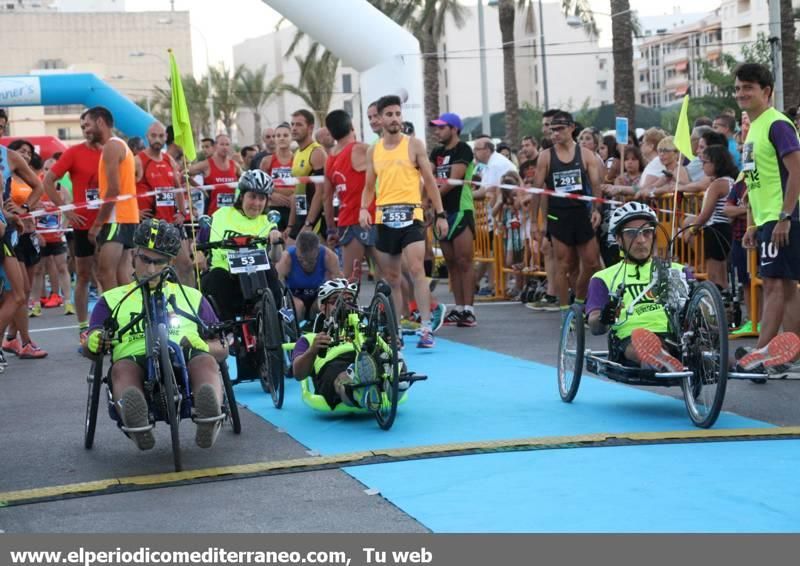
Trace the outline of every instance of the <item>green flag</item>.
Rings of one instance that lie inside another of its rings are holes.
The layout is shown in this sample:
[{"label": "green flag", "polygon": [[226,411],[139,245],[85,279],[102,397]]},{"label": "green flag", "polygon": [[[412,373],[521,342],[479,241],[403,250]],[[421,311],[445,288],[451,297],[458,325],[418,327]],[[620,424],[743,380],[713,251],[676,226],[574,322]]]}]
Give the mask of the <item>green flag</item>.
[{"label": "green flag", "polygon": [[170,62],[171,104],[172,125],[174,133],[175,143],[181,147],[187,160],[192,162],[196,157],[196,152],[188,109],[177,64],[174,57],[172,50],[169,50]]},{"label": "green flag", "polygon": [[674,138],[675,147],[685,156],[691,160],[695,159],[692,149],[691,142],[691,135],[688,116],[689,95],[684,96],[676,131]]}]

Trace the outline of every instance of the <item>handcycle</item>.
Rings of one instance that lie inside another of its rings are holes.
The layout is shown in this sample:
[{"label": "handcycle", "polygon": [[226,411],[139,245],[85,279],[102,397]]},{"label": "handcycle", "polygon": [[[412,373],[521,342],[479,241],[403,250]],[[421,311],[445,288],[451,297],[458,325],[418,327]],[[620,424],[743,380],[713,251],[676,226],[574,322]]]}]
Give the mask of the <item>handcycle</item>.
[{"label": "handcycle", "polygon": [[[242,382],[258,379],[265,393],[270,394],[275,407],[280,409],[283,404],[285,392],[284,376],[286,367],[286,360],[282,343],[298,334],[286,334],[293,323],[283,321],[278,309],[275,299],[269,287],[266,273],[271,267],[267,251],[269,244],[269,237],[241,235],[212,242],[196,244],[196,250],[203,251],[215,249],[226,250],[231,274],[237,277],[244,300],[244,312],[233,320],[223,321],[221,325],[224,331],[233,333],[232,351],[237,360],[237,378],[230,382],[235,385]],[[208,297],[216,312],[221,312],[213,297]],[[200,218],[201,225],[208,225],[208,217]],[[249,372],[255,367],[256,376]]]},{"label": "handcycle", "polygon": [[376,287],[375,293],[368,307],[360,307],[357,303],[358,294],[354,297],[346,293],[340,293],[328,317],[318,316],[314,324],[314,331],[325,331],[333,338],[329,349],[346,341],[354,344],[356,356],[369,355],[375,360],[379,376],[373,381],[347,387],[355,389],[377,386],[380,401],[376,406],[363,408],[351,406],[341,403],[331,410],[324,397],[315,393],[312,379],[307,377],[301,381],[302,400],[311,408],[322,412],[343,413],[373,413],[380,428],[388,431],[395,421],[398,404],[406,399],[405,392],[413,382],[426,380],[427,376],[408,371],[398,353],[400,341],[394,307],[390,298],[391,288],[381,280]]},{"label": "handcycle", "polygon": [[[174,467],[177,472],[182,470],[180,447],[179,423],[183,419],[190,418],[196,423],[209,423],[221,420],[230,420],[235,434],[241,433],[241,424],[232,385],[224,362],[219,364],[223,388],[222,414],[217,417],[199,419],[192,416],[193,399],[187,364],[181,346],[170,338],[169,330],[174,327],[175,320],[169,309],[197,324],[205,338],[217,335],[221,329],[218,325],[206,325],[197,315],[180,309],[174,296],[167,298],[163,292],[163,284],[168,280],[178,280],[174,268],[168,267],[163,271],[142,280],[126,294],[114,310],[118,310],[127,298],[138,291],[143,294],[143,310],[132,318],[125,326],[119,328],[113,313],[104,323],[103,344],[111,344],[114,338],[143,327],[147,363],[144,382],[144,393],[148,405],[149,425],[138,428],[125,427],[114,405],[110,371],[104,372],[104,362],[105,349],[93,360],[92,367],[87,377],[88,387],[84,434],[84,445],[87,450],[93,448],[102,385],[106,384],[108,414],[126,435],[151,431],[160,420],[170,426]],[[150,284],[155,279],[159,280],[152,290]]]},{"label": "handcycle", "polygon": [[[708,281],[687,281],[680,266],[670,261],[673,239],[669,239],[667,258],[652,257],[652,280],[626,307],[628,315],[632,314],[635,306],[647,296],[664,306],[668,322],[668,331],[664,343],[681,361],[688,370],[675,372],[662,372],[626,365],[623,361],[613,335],[609,333],[608,351],[594,351],[585,348],[584,312],[581,305],[573,305],[566,313],[561,329],[558,353],[558,388],[561,399],[568,404],[574,400],[584,371],[625,384],[639,386],[680,386],[690,420],[699,428],[709,428],[714,425],[722,408],[729,378],[747,379],[764,378],[762,374],[729,372],[727,310],[720,292],[714,284]],[[610,300],[616,304],[620,303],[626,286],[624,281],[612,292]]]}]

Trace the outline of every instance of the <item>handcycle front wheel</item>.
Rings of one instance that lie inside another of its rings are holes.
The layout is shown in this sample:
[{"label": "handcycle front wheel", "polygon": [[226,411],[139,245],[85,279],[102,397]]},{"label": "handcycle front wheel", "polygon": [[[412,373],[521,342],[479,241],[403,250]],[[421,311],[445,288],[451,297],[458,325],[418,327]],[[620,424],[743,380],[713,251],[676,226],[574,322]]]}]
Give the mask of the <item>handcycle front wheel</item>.
[{"label": "handcycle front wheel", "polygon": [[567,403],[572,402],[578,391],[582,374],[584,360],[585,332],[583,318],[583,311],[580,305],[573,305],[566,313],[562,325],[558,353],[558,364],[557,368],[559,393],[562,400]]},{"label": "handcycle front wheel", "polygon": [[389,430],[392,426],[396,417],[399,397],[399,366],[397,325],[393,304],[389,297],[381,292],[377,292],[370,303],[366,334],[366,341],[371,347],[370,354],[376,359],[381,377],[379,386],[380,400],[380,406],[374,414],[381,429]]},{"label": "handcycle front wheel", "polygon": [[233,385],[230,378],[227,362],[224,361],[219,363],[220,373],[222,378],[227,410],[232,424],[234,434],[241,434],[241,423],[238,408],[235,397]]},{"label": "handcycle front wheel", "polygon": [[88,384],[87,404],[85,418],[84,441],[84,445],[87,450],[92,448],[95,434],[98,412],[100,395],[103,378],[103,357],[99,355],[92,365],[90,372],[91,376],[91,380]]},{"label": "handcycle front wheel", "polygon": [[299,338],[300,333],[299,322],[292,292],[285,284],[282,289],[282,301],[281,310],[285,309],[291,314],[291,321],[287,320],[285,316],[281,315],[280,318],[284,334],[284,342],[296,342]]},{"label": "handcycle front wheel", "polygon": [[719,290],[712,282],[704,281],[696,286],[691,294],[683,324],[684,340],[688,340],[687,357],[684,362],[693,374],[681,382],[684,399],[690,418],[695,425],[701,428],[710,428],[716,422],[722,407],[726,390],[728,374],[728,329],[725,307]]},{"label": "handcycle front wheel", "polygon": [[156,366],[163,389],[161,393],[165,398],[165,402],[167,421],[170,427],[174,465],[176,473],[182,471],[182,466],[180,450],[180,422],[179,411],[180,397],[170,354],[169,339],[165,324],[160,324],[158,332],[159,336],[159,357]]},{"label": "handcycle front wheel", "polygon": [[257,341],[259,345],[259,376],[263,391],[270,393],[274,407],[280,409],[283,405],[285,390],[284,369],[284,357],[282,345],[282,331],[278,313],[272,293],[268,289],[264,292],[257,318]]}]

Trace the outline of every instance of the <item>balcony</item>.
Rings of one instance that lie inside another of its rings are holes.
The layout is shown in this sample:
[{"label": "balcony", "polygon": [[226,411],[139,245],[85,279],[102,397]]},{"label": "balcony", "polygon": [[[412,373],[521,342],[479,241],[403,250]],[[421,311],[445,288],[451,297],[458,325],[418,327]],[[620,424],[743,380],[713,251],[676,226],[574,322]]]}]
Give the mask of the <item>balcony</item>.
[{"label": "balcony", "polygon": [[684,74],[678,74],[666,79],[664,85],[667,90],[673,90],[678,87],[684,86],[688,86],[689,82],[688,77]]},{"label": "balcony", "polygon": [[647,59],[645,58],[641,58],[637,60],[636,65],[636,69],[639,71],[644,71],[649,69],[649,63]]},{"label": "balcony", "polygon": [[642,82],[638,84],[638,92],[641,94],[650,92],[650,87],[648,83],[646,82]]},{"label": "balcony", "polygon": [[686,47],[682,48],[674,49],[667,53],[664,54],[664,65],[674,64],[681,61],[688,60],[689,55],[688,50]]}]

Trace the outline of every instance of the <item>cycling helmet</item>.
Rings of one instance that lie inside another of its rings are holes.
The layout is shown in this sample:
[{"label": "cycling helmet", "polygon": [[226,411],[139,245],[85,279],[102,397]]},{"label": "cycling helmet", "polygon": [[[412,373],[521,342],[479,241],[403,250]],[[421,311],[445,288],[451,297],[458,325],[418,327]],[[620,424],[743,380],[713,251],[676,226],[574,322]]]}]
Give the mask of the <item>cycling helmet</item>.
[{"label": "cycling helmet", "polygon": [[134,243],[137,247],[149,249],[165,256],[174,257],[178,254],[181,246],[180,232],[175,226],[162,220],[152,219],[146,219],[137,226],[134,235]]},{"label": "cycling helmet", "polygon": [[265,195],[268,197],[272,194],[274,187],[273,179],[269,174],[259,169],[246,171],[240,178],[237,187],[235,197],[238,201],[239,196],[249,191]]},{"label": "cycling helmet", "polygon": [[659,222],[655,212],[648,206],[639,202],[631,201],[612,211],[609,222],[609,233],[613,236],[617,236],[617,231],[630,221],[637,219],[643,219],[655,223]]},{"label": "cycling helmet", "polygon": [[349,292],[354,297],[357,295],[358,287],[356,283],[350,283],[347,279],[341,278],[327,280],[320,286],[317,297],[320,303],[324,302],[327,298],[336,293],[343,292]]}]

